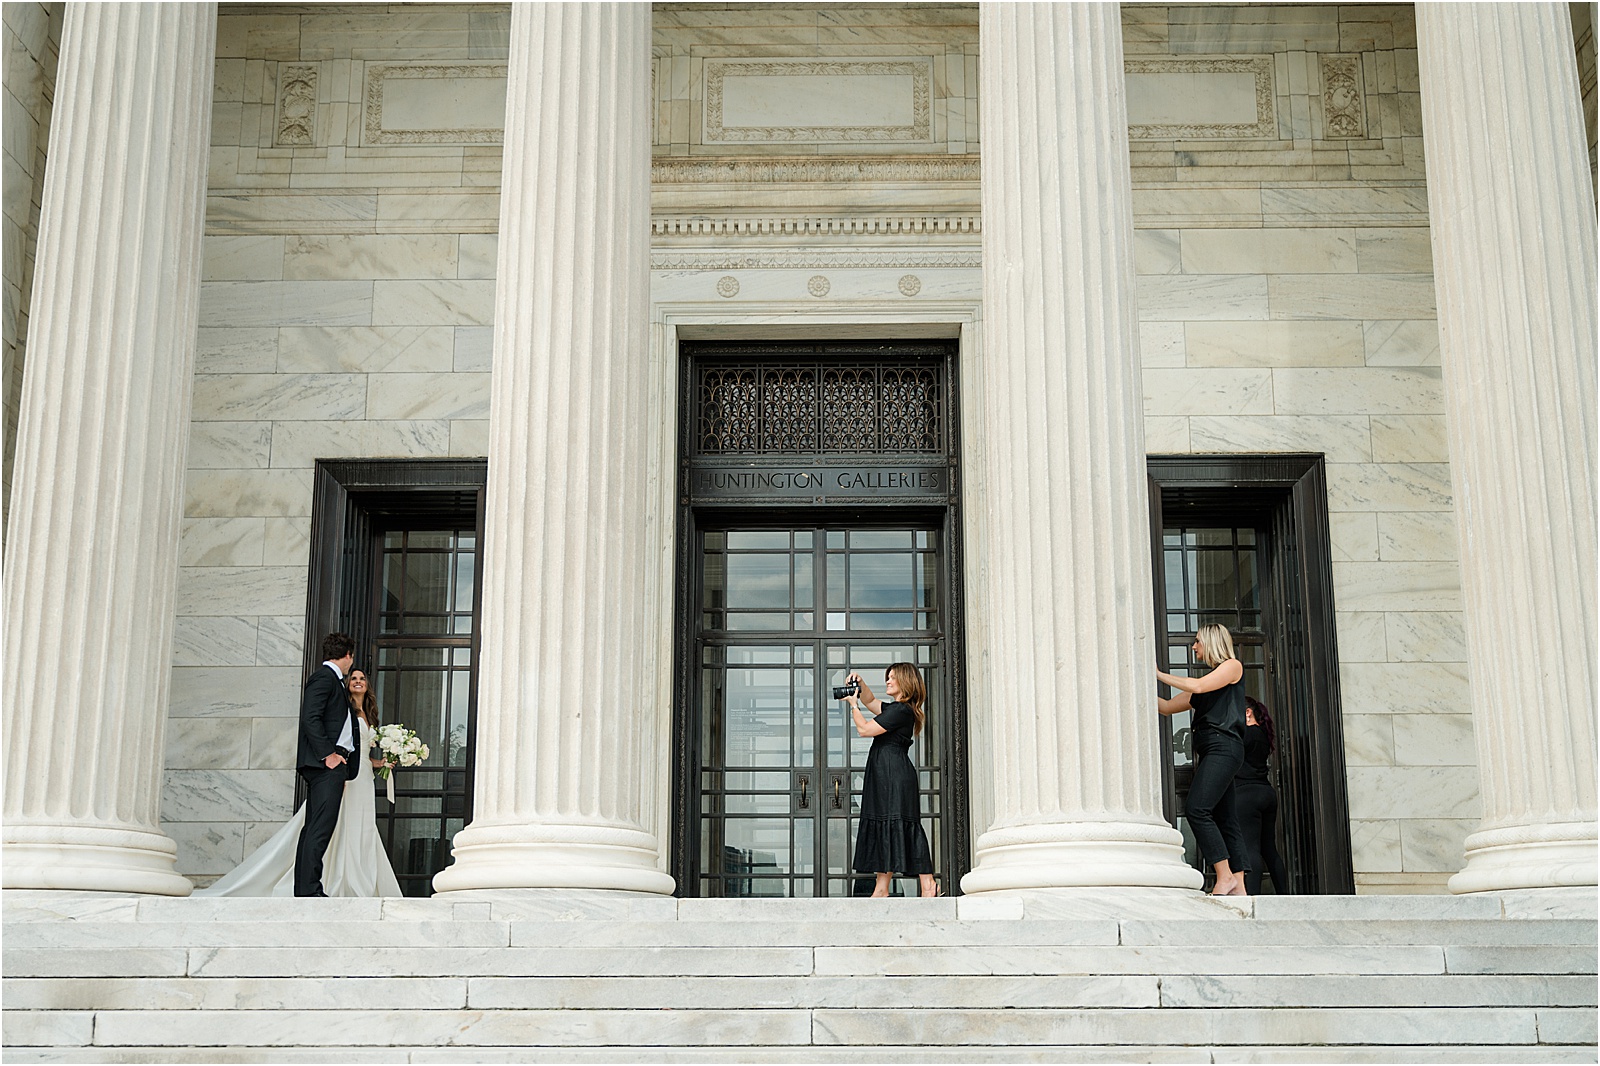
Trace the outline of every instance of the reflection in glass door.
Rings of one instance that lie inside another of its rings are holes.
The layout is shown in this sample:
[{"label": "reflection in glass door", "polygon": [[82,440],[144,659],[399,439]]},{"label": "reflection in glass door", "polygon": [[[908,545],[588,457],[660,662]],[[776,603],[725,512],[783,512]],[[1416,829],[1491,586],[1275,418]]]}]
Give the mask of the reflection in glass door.
[{"label": "reflection in glass door", "polygon": [[389,530],[382,535],[374,666],[357,662],[374,676],[374,690],[384,722],[399,722],[415,730],[429,749],[429,757],[421,766],[395,768],[396,805],[387,804],[385,782],[377,781],[379,828],[404,894],[411,896],[430,896],[432,876],[448,863],[451,840],[465,823],[473,693],[473,643],[477,533],[470,529]]},{"label": "reflection in glass door", "polygon": [[[927,726],[910,753],[921,778],[924,823],[942,879],[947,862],[940,815],[948,700],[946,689],[939,536],[936,529],[814,529],[706,530],[699,537],[698,670],[698,837],[695,878],[701,896],[799,896],[867,894],[872,872],[850,869],[864,765],[871,740],[857,737],[844,704],[830,696],[852,670],[859,671],[881,698],[884,669],[895,660],[917,662],[929,687]],[[895,882],[895,892],[915,894],[915,878]]]}]

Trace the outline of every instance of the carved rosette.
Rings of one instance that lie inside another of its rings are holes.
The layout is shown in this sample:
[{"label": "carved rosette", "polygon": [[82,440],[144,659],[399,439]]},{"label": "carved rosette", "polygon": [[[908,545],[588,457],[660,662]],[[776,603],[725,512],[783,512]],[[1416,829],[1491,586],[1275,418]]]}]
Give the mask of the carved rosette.
[{"label": "carved rosette", "polygon": [[310,146],[315,144],[317,105],[317,92],[319,68],[313,65],[286,65],[280,67],[275,134],[275,145],[287,147]]},{"label": "carved rosette", "polygon": [[1323,135],[1324,139],[1362,138],[1366,136],[1364,95],[1361,82],[1360,56],[1356,54],[1341,55],[1324,54],[1319,57],[1322,83]]},{"label": "carved rosette", "polygon": [[899,279],[898,288],[902,295],[909,297],[914,297],[919,293],[922,287],[921,279],[913,274],[906,274]]},{"label": "carved rosette", "polygon": [[715,286],[719,295],[725,298],[731,298],[737,295],[740,290],[739,280],[731,275],[725,275],[719,279]]},{"label": "carved rosette", "polygon": [[825,297],[831,289],[831,283],[827,277],[819,274],[811,276],[807,283],[807,290],[812,296],[818,298]]}]

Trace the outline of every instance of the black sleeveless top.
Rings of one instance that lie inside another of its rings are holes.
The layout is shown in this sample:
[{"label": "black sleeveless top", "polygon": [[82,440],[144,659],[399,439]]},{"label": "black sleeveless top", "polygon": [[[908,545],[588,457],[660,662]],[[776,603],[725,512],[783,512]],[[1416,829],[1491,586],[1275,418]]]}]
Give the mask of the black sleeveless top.
[{"label": "black sleeveless top", "polygon": [[1208,731],[1229,736],[1242,742],[1246,723],[1244,683],[1242,679],[1217,690],[1206,693],[1194,693],[1190,695],[1190,702],[1193,709],[1193,728],[1198,732]]}]

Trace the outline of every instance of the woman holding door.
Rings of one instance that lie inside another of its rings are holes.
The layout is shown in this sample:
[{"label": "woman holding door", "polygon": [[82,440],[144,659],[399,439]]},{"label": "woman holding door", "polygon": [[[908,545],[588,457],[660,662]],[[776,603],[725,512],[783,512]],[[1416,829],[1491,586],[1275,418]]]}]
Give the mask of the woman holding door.
[{"label": "woman holding door", "polygon": [[1250,856],[1237,820],[1234,778],[1244,760],[1245,696],[1242,664],[1236,656],[1230,632],[1225,626],[1213,623],[1200,627],[1191,649],[1196,659],[1210,670],[1196,679],[1157,671],[1157,680],[1179,691],[1177,697],[1158,699],[1158,711],[1164,716],[1192,710],[1192,734],[1196,763],[1185,809],[1204,860],[1215,868],[1213,895],[1247,895],[1245,875]]},{"label": "woman holding door", "polygon": [[892,875],[918,875],[921,897],[938,896],[930,848],[922,825],[918,775],[908,752],[924,724],[926,689],[918,667],[907,661],[888,666],[884,680],[888,700],[877,699],[858,672],[848,678],[860,688],[856,695],[846,696],[858,736],[874,738],[865,766],[853,870],[877,875],[872,897],[888,897]]}]

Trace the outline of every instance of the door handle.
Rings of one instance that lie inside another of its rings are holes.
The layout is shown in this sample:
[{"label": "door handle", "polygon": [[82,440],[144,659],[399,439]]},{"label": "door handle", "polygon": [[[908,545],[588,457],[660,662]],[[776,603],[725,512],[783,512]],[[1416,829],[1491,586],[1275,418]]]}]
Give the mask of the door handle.
[{"label": "door handle", "polygon": [[799,809],[804,810],[809,808],[808,788],[810,779],[806,776],[800,776],[800,790],[798,802]]},{"label": "door handle", "polygon": [[840,775],[832,775],[833,792],[832,801],[832,807],[835,811],[841,809],[841,798],[840,794],[842,785],[842,779]]}]

